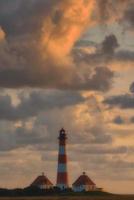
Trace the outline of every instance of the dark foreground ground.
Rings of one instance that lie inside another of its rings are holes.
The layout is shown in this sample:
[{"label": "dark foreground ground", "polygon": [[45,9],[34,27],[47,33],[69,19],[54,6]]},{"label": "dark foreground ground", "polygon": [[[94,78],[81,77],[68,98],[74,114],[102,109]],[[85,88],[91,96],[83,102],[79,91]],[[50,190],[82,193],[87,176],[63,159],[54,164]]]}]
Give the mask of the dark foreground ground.
[{"label": "dark foreground ground", "polygon": [[83,197],[85,196],[81,197],[83,196],[69,197],[64,196],[62,197],[0,197],[0,200],[134,200],[134,195],[111,195],[109,196],[93,196]]},{"label": "dark foreground ground", "polygon": [[65,191],[58,189],[60,188],[54,188],[47,190],[42,190],[36,187],[26,187],[28,188],[20,189],[0,189],[0,200],[134,200],[134,195],[116,195],[103,191],[95,191],[85,192],[85,191],[78,193],[73,192],[71,188],[64,190]]}]

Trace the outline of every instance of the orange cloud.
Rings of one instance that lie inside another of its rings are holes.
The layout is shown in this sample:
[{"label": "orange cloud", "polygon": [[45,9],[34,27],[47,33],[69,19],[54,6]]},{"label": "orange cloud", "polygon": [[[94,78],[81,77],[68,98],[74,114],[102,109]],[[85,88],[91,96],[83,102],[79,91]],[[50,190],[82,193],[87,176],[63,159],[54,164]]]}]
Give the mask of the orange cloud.
[{"label": "orange cloud", "polygon": [[5,36],[5,34],[2,28],[0,26],[0,42],[4,40]]},{"label": "orange cloud", "polygon": [[44,49],[44,54],[48,54],[46,55],[54,58],[53,59],[59,58],[61,59],[67,56],[70,52],[75,43],[83,33],[88,26],[90,22],[90,24],[92,24],[91,20],[92,14],[92,12],[94,8],[94,0],[86,1],[82,0],[76,1],[78,0],[64,0],[57,5],[57,7],[52,10],[51,16],[48,16],[44,23],[44,28],[42,40],[42,45]]}]

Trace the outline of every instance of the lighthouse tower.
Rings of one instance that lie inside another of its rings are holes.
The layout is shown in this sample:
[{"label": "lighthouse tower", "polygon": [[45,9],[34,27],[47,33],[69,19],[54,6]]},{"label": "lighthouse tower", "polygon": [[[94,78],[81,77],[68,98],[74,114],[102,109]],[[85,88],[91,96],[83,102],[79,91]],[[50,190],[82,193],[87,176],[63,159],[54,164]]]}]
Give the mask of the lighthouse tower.
[{"label": "lighthouse tower", "polygon": [[67,138],[66,133],[64,129],[61,129],[59,133],[59,138],[58,136],[59,142],[59,148],[58,163],[57,179],[57,187],[61,188],[59,189],[64,189],[68,188],[68,179],[67,164],[66,146],[66,142]]}]

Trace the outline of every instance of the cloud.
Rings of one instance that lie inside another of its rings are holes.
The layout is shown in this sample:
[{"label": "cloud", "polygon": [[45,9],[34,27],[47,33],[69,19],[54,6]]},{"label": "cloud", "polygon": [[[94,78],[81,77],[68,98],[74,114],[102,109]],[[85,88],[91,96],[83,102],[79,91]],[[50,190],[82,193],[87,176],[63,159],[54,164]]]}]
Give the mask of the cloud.
[{"label": "cloud", "polygon": [[[37,130],[29,130],[23,127],[20,127],[12,130],[8,130],[8,132],[3,132],[0,137],[1,138],[0,145],[1,143],[0,151],[10,151],[12,150],[21,148],[29,146],[33,146],[39,144],[44,144],[45,140],[45,134],[40,135],[40,131],[37,132]],[[12,135],[12,139],[10,138]],[[11,128],[11,126],[8,127]],[[10,132],[10,137],[9,135]]]},{"label": "cloud", "polygon": [[134,4],[132,0],[131,2],[133,3],[130,3],[130,4],[126,10],[125,9],[124,15],[121,21],[124,25],[126,29],[126,30],[130,30],[133,31],[134,29]]},{"label": "cloud", "polygon": [[[77,44],[76,42],[76,48],[73,49],[73,53],[74,55],[75,61],[80,62],[84,62],[91,65],[93,69],[93,66],[102,66],[104,65],[109,66],[112,64],[119,63],[125,66],[127,66],[129,62],[130,67],[134,66],[133,65],[134,59],[134,51],[132,50],[126,49],[126,50],[121,48],[121,45],[118,40],[116,36],[117,35],[111,34],[110,35],[106,35],[102,42],[100,43],[93,43],[85,41],[84,40]],[[81,43],[81,47],[80,49],[80,45]],[[78,49],[77,47],[78,45]]]},{"label": "cloud", "polygon": [[130,122],[133,123],[134,123],[134,117],[131,117]]},{"label": "cloud", "polygon": [[85,148],[82,149],[81,147],[77,147],[76,151],[80,152],[81,153],[90,155],[98,154],[102,155],[101,154],[103,155],[110,154],[116,155],[117,154],[126,154],[128,150],[129,149],[125,146],[114,147],[102,146],[94,145],[96,146],[88,146],[88,148],[85,144]]},{"label": "cloud", "polygon": [[126,168],[131,169],[134,167],[134,162],[133,161],[131,162],[132,161],[119,160],[121,159],[117,160],[112,163],[110,164],[112,164],[111,167],[115,167],[114,168],[118,166],[120,169],[128,169]]},{"label": "cloud", "polygon": [[[76,71],[76,68],[69,66],[63,66],[61,69],[60,67],[51,65],[51,63],[46,63],[47,67],[43,69],[37,68],[39,69],[29,69],[21,67],[20,69],[4,69],[0,71],[0,86],[3,87],[10,88],[35,87],[49,89],[81,90],[90,90],[107,91],[111,87],[111,83],[114,73],[106,67],[97,67],[94,69],[94,73],[91,73],[90,68],[89,69],[85,68],[89,71],[86,71],[86,73],[84,68],[79,68],[83,66],[79,66]],[[11,63],[10,64],[10,65],[14,63],[15,62]]]},{"label": "cloud", "polygon": [[120,51],[116,52],[115,56],[115,60],[123,62],[134,62],[134,51],[126,50],[118,50]]},{"label": "cloud", "polygon": [[12,101],[10,96],[9,95],[1,96],[0,99],[0,119],[3,120],[9,120],[14,121],[28,118],[33,117],[46,110],[50,110],[56,108],[63,108],[67,106],[71,106],[76,105],[85,101],[84,97],[82,97],[79,93],[75,92],[66,92],[55,90],[51,91],[34,91],[29,93],[29,97],[25,97],[22,95],[19,100],[21,102],[16,106],[12,105]]},{"label": "cloud", "polygon": [[121,0],[101,0],[97,1],[98,10],[98,14],[100,22],[117,21],[118,23],[118,21],[122,16],[126,7],[133,1],[129,0],[131,1]]},{"label": "cloud", "polygon": [[[19,177],[22,181],[23,187],[29,183],[29,179],[32,180],[34,176],[44,169],[48,174],[50,173],[53,179],[55,176],[55,165],[57,161],[57,156],[58,144],[57,137],[59,129],[64,125],[65,128],[68,134],[68,140],[67,149],[68,147],[69,173],[70,178],[74,179],[80,173],[84,170],[88,173],[90,168],[90,170],[96,180],[101,179],[105,176],[105,180],[117,180],[117,177],[114,175],[118,170],[121,171],[118,180],[122,180],[122,175],[127,171],[123,178],[125,180],[130,180],[130,176],[133,164],[132,164],[126,159],[133,154],[133,150],[130,155],[129,148],[126,144],[122,145],[116,146],[111,138],[113,137],[105,127],[102,120],[103,116],[97,118],[97,115],[103,115],[103,113],[96,114],[95,110],[89,100],[88,104],[88,108],[85,104],[68,106],[63,108],[46,110],[42,113],[33,121],[27,119],[19,124],[5,121],[6,122],[0,122],[1,135],[0,133],[0,144],[1,170],[4,179],[11,165],[12,170],[15,162],[15,167],[20,176]],[[71,173],[71,169],[79,164],[79,167],[75,173]],[[123,166],[116,167],[119,161],[123,162]],[[24,174],[28,174],[24,183],[23,178]],[[14,187],[15,184],[12,180],[12,184],[8,187]],[[95,99],[92,99],[92,103],[96,106]],[[76,151],[79,155],[79,159],[76,155]],[[11,184],[5,182],[5,185]],[[21,95],[19,99],[23,99]],[[32,107],[36,107],[34,103]],[[98,128],[94,128],[96,124]],[[21,167],[21,175],[20,172],[20,165]],[[12,174],[9,174],[12,179]],[[85,159],[87,163],[85,166]],[[8,154],[5,156],[2,154]],[[115,165],[112,165],[113,161]],[[15,180],[19,180],[16,177]]]},{"label": "cloud", "polygon": [[0,3],[0,23],[3,28],[7,34],[8,37],[14,36],[14,37],[26,34],[29,34],[36,35],[40,30],[42,26],[43,20],[48,14],[50,14],[52,6],[54,6],[57,4],[56,0],[47,1],[47,0],[44,1],[42,0],[35,1],[31,0],[28,1],[24,0],[16,0],[10,1],[8,0],[4,1],[2,0]]},{"label": "cloud", "polygon": [[[80,57],[72,55],[72,50],[75,44],[81,37],[88,27],[91,27],[95,20],[98,24],[98,21],[92,16],[96,9],[100,16],[104,15],[102,8],[103,4],[105,12],[110,14],[108,18],[111,16],[115,8],[122,9],[124,2],[121,4],[121,0],[115,1],[106,1],[96,2],[95,0],[89,1],[80,0],[79,3],[76,1],[67,1],[57,2],[56,0],[50,1],[33,1],[31,0],[27,2],[22,0],[16,1],[4,3],[4,1],[1,2],[0,23],[5,33],[5,44],[0,47],[0,87],[12,88],[33,87],[66,89],[106,91],[110,89],[113,76],[113,73],[105,64],[116,56],[115,52],[118,46],[118,42],[115,36],[111,34],[105,38],[101,45],[94,54],[90,55],[84,54]],[[133,58],[133,51],[131,56],[131,52],[126,52],[122,54],[119,51],[117,57],[121,57],[124,58],[124,54],[126,55],[127,59]],[[98,73],[102,73],[99,78]],[[103,73],[106,74],[101,78]]]},{"label": "cloud", "polygon": [[91,127],[89,131],[90,132],[92,136],[91,141],[92,145],[93,143],[96,144],[105,144],[112,143],[112,139],[111,135],[106,132],[108,131],[106,131],[104,126],[102,125],[97,125],[96,123],[96,126]]},{"label": "cloud", "polygon": [[[56,0],[34,0],[36,1],[30,0],[28,1],[24,0],[11,0],[13,1],[7,0],[1,0],[0,5],[0,22],[8,34],[15,35],[17,34],[32,33],[33,30],[39,30],[42,25],[42,23],[46,17],[51,17],[53,23],[60,25],[64,17],[70,24],[71,25],[74,21],[76,26],[82,22],[85,27],[85,22],[91,24],[90,17],[94,21],[98,23],[102,22],[108,22],[111,18],[115,20],[116,19],[118,20],[123,13],[124,9],[128,8],[132,1],[120,0],[91,0],[83,1],[85,0],[80,0],[79,3],[75,0],[71,1],[63,0],[61,3]],[[78,16],[77,11],[81,10]],[[14,29],[11,29],[13,25]],[[65,28],[65,23],[64,26]]]},{"label": "cloud", "polygon": [[134,93],[134,81],[130,86],[130,92],[133,93]]},{"label": "cloud", "polygon": [[[42,109],[39,115],[34,116],[34,118],[28,119],[27,116],[32,115],[34,111],[30,112],[31,109],[36,111],[38,103],[37,99],[34,103],[29,106],[25,106],[25,102],[22,107],[24,110],[18,113],[17,119],[21,119],[15,122],[4,120],[0,122],[1,135],[0,136],[0,151],[9,151],[26,147],[33,148],[39,151],[57,151],[57,142],[56,142],[59,129],[64,125],[64,126],[67,131],[69,139],[69,145],[80,145],[80,144],[85,146],[91,144],[97,144],[101,145],[108,144],[112,144],[112,137],[107,131],[105,127],[104,129],[104,124],[98,125],[98,119],[92,119],[94,123],[90,123],[91,119],[89,111],[82,106],[78,105],[59,108],[47,109],[44,110],[44,106],[38,107]],[[10,120],[14,119],[13,116]]]},{"label": "cloud", "polygon": [[[79,59],[76,61],[72,52],[73,47],[87,29],[88,27],[92,26],[93,21],[93,14],[98,4],[99,8],[104,3],[108,5],[115,4],[110,1],[100,4],[94,0],[88,1],[80,0],[79,3],[76,1],[66,1],[58,2],[54,0],[52,1],[33,1],[31,0],[27,2],[19,0],[21,1],[13,1],[12,6],[10,1],[6,6],[2,0],[1,5],[2,8],[0,16],[0,23],[6,35],[5,36],[6,41],[4,47],[1,47],[0,54],[1,63],[0,64],[0,86],[9,88],[30,87],[55,88],[62,89],[92,90],[105,91],[110,89],[113,76],[113,72],[107,67],[100,67],[105,65],[103,60],[107,60],[109,56],[111,57],[118,46],[118,41],[114,35],[107,36],[103,42],[100,48],[95,55],[89,56],[86,55],[82,57],[83,62],[79,63]],[[96,59],[98,63],[95,68],[91,66]],[[101,75],[106,72],[102,79],[98,75],[99,72]],[[85,65],[89,64],[85,71]],[[90,76],[95,73],[97,75]]]},{"label": "cloud", "polygon": [[0,26],[0,42],[2,42],[5,38],[5,34],[2,28]]},{"label": "cloud", "polygon": [[[95,48],[93,53],[91,52],[92,53],[85,52],[82,48],[74,49],[74,56],[76,57],[75,59],[82,62],[86,62],[93,65],[99,65],[103,63],[107,64],[113,60],[116,53],[116,51],[119,46],[117,38],[114,34],[110,34],[110,35],[105,36],[104,40],[99,44],[92,44]],[[85,41],[84,44],[85,46]],[[77,43],[76,46],[77,48]],[[89,49],[90,51],[90,46]],[[89,43],[91,44],[91,42]],[[83,44],[82,45],[83,47]]]},{"label": "cloud", "polygon": [[[122,109],[133,109],[134,107],[134,102],[133,87],[133,83],[132,83],[129,88],[129,89],[131,93],[122,94],[113,96],[110,96],[104,99],[103,103],[108,105],[112,108],[113,107],[118,107]],[[116,117],[118,118],[117,120],[117,121],[120,120],[118,121],[122,120],[120,118],[119,120],[120,116]]]},{"label": "cloud", "polygon": [[106,54],[113,55],[117,47],[119,47],[119,45],[117,39],[115,35],[109,35],[108,37],[107,35],[105,39],[102,43],[101,52],[105,54],[106,56]]},{"label": "cloud", "polygon": [[103,103],[106,104],[107,104],[111,107],[118,107],[124,109],[133,109],[134,107],[134,96],[130,94],[121,94],[123,95],[112,96],[105,99]]},{"label": "cloud", "polygon": [[120,125],[124,124],[125,121],[124,120],[121,116],[119,116],[115,117],[115,119],[113,121],[113,123]]},{"label": "cloud", "polygon": [[70,52],[72,49],[75,43],[90,24],[92,23],[91,19],[92,11],[93,13],[94,3],[93,5],[94,0],[86,1],[81,0],[77,1],[68,0],[68,1],[64,0],[64,1],[58,3],[56,7],[53,7],[51,14],[51,16],[48,16],[44,22],[44,32],[42,36],[44,54],[47,53],[46,54],[54,59],[63,59],[70,54]]}]

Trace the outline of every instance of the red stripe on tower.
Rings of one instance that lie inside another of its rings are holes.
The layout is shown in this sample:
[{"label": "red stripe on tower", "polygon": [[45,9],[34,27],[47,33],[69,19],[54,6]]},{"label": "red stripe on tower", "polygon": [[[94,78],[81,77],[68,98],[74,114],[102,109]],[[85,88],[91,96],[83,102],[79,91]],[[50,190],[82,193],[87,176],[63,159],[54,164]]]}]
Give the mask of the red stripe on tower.
[{"label": "red stripe on tower", "polygon": [[61,129],[59,135],[58,140],[59,138],[59,148],[58,163],[57,178],[57,187],[61,188],[59,189],[64,189],[69,187],[68,184],[68,179],[67,164],[66,146],[66,142],[67,138],[66,133],[64,129]]}]

